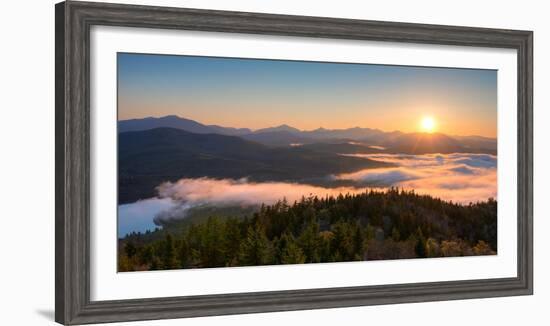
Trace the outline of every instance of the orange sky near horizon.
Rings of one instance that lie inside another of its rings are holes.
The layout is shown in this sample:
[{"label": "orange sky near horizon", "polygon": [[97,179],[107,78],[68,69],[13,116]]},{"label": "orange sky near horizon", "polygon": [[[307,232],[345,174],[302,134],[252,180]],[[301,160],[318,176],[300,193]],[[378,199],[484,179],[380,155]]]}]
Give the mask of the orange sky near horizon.
[{"label": "orange sky near horizon", "polygon": [[328,129],[343,129],[357,127],[379,129],[384,131],[423,132],[421,120],[429,116],[435,121],[434,131],[450,135],[497,137],[496,71],[488,70],[415,67],[359,64],[344,64],[271,60],[237,59],[178,56],[119,54],[118,61],[119,77],[118,120],[175,115],[205,124],[213,124],[229,127],[258,129],[286,124],[302,130],[312,130],[321,127]]}]

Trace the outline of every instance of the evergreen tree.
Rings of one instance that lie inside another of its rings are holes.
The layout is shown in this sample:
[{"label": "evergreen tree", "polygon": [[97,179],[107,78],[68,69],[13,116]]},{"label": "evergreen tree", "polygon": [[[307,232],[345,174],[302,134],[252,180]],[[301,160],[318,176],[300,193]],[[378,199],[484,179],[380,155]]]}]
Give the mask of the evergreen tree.
[{"label": "evergreen tree", "polygon": [[369,191],[362,194],[319,197],[311,196],[290,204],[284,200],[272,205],[262,205],[256,213],[242,217],[213,216],[190,224],[188,220],[174,221],[163,225],[163,229],[142,233],[133,233],[120,240],[118,259],[118,271],[253,265],[302,263],[401,258],[477,255],[496,254],[497,204],[494,200],[466,205],[447,202],[429,196],[393,189],[386,192]]},{"label": "evergreen tree", "polygon": [[[319,246],[320,248],[319,228],[319,224],[315,220],[311,220],[311,221],[305,228],[298,239],[298,243],[302,251],[305,256],[305,261],[310,263],[320,262]],[[314,217],[311,218],[314,219]]]},{"label": "evergreen tree", "polygon": [[186,268],[190,266],[192,262],[192,257],[188,242],[185,238],[184,238],[179,241],[178,250],[178,257],[180,268]]},{"label": "evergreen tree", "polygon": [[171,269],[178,268],[173,240],[171,235],[167,232],[165,240],[162,247],[161,260],[162,268],[165,269]]},{"label": "evergreen tree", "polygon": [[272,258],[271,245],[265,234],[265,232],[261,226],[256,225],[255,227],[252,226],[248,227],[246,237],[241,244],[240,249],[239,262],[243,265],[264,265],[270,263]]},{"label": "evergreen tree", "polygon": [[426,258],[426,240],[420,228],[417,229],[416,238],[415,252],[418,258]]},{"label": "evergreen tree", "polygon": [[151,245],[144,245],[146,246],[142,247],[138,254],[139,262],[142,265],[147,265],[151,263],[153,258],[153,249]]},{"label": "evergreen tree", "polygon": [[237,266],[239,258],[239,252],[243,235],[241,228],[241,224],[238,220],[233,218],[229,218],[226,222],[225,229],[225,235],[223,236],[224,250],[224,255],[226,258],[226,266]]},{"label": "evergreen tree", "polygon": [[125,253],[128,258],[131,258],[136,254],[137,250],[133,242],[127,242],[124,247],[124,249]]},{"label": "evergreen tree", "polygon": [[303,251],[298,245],[294,239],[292,235],[284,234],[282,238],[285,240],[281,242],[285,244],[281,251],[281,259],[280,263],[285,264],[300,264],[306,262],[306,255],[304,255]]}]

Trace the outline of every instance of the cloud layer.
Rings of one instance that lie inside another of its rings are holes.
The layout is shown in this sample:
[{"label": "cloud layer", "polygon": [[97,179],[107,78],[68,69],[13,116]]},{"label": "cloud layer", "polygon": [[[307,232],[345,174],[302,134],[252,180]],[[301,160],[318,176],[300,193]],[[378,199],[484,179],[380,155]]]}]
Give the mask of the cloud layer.
[{"label": "cloud layer", "polygon": [[158,186],[158,197],[119,206],[119,237],[129,232],[150,230],[168,220],[185,218],[191,209],[203,206],[217,207],[234,206],[250,207],[265,204],[272,204],[284,198],[291,203],[300,199],[304,196],[319,196],[362,193],[372,187],[381,190],[390,187],[397,187],[409,190],[414,189],[416,193],[427,194],[447,200],[466,204],[470,202],[483,201],[491,197],[497,199],[497,156],[481,154],[439,154],[417,155],[389,154],[353,154],[353,156],[393,163],[396,167],[363,170],[351,173],[328,176],[329,181],[340,182],[345,181],[354,186],[346,187],[323,187],[296,183],[274,182],[255,183],[244,179],[237,180],[204,178],[192,179],[182,179],[176,182],[167,182]]},{"label": "cloud layer", "polygon": [[255,183],[249,182],[245,179],[236,180],[224,179],[200,178],[196,179],[181,179],[175,183],[169,182],[161,184],[158,188],[158,197],[119,206],[119,221],[118,234],[120,238],[133,231],[142,231],[151,230],[167,221],[185,218],[191,209],[204,206],[212,207],[237,206],[250,207],[262,204],[273,204],[280,200],[285,199],[290,203],[312,195],[322,196],[331,195],[335,196],[348,193],[352,194],[364,192],[366,188],[345,187],[327,188],[303,184],[276,182]]},{"label": "cloud layer", "polygon": [[304,196],[316,195],[321,196],[364,192],[365,188],[345,187],[328,188],[296,183],[272,182],[257,183],[249,182],[245,179],[235,180],[223,179],[199,178],[197,179],[182,179],[175,183],[167,182],[160,185],[157,189],[161,198],[170,198],[173,200],[190,204],[194,206],[207,203],[211,205],[223,206],[236,204],[247,205],[272,204],[284,198],[289,202],[293,202],[300,199]]},{"label": "cloud layer", "polygon": [[407,189],[413,189],[418,193],[428,194],[455,202],[466,203],[486,200],[491,197],[497,199],[497,161],[496,156],[485,154],[469,154],[456,153],[450,154],[407,155],[401,154],[353,154],[348,156],[354,156],[397,164],[393,168],[368,169],[350,173],[335,175],[331,177],[336,180],[344,180],[356,182],[358,186],[377,186],[388,187],[392,186]]}]

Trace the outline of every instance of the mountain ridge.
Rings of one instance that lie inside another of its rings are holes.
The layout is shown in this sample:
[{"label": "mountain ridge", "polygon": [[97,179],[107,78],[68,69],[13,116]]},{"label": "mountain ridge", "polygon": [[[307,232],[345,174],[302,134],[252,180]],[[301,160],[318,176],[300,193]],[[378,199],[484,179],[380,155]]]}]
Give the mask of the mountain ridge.
[{"label": "mountain ridge", "polygon": [[247,134],[252,132],[252,130],[245,128],[241,128],[225,127],[217,125],[205,125],[193,120],[180,117],[176,115],[167,115],[169,116],[157,117],[148,117],[140,119],[118,120],[118,132],[136,131],[147,130],[156,128],[167,127],[185,130],[191,132],[203,134],[212,133],[217,133],[227,135],[232,135]]},{"label": "mountain ridge", "polygon": [[[357,126],[348,128],[331,129],[322,127],[310,130],[302,130],[291,126],[287,124],[283,124],[273,127],[269,127],[257,129],[246,128],[226,127],[218,125],[206,125],[191,119],[184,118],[177,115],[166,115],[168,116],[156,117],[149,116],[151,117],[118,120],[119,128],[119,132],[134,131],[158,128],[151,126],[137,126],[132,130],[128,130],[128,126],[120,127],[130,122],[136,122],[145,120],[152,121],[154,120],[163,121],[168,118],[173,119],[178,119],[192,122],[205,127],[226,129],[244,133],[258,133],[278,131],[286,131],[300,133],[312,134],[326,132],[333,132],[356,131],[360,130],[380,133],[389,134],[410,134],[415,132],[406,133],[398,130],[388,131],[384,131],[377,128],[361,127]],[[496,140],[496,138],[492,137],[477,135],[446,135],[453,138],[475,138],[489,140]],[[138,128],[144,128],[142,129],[136,129]]]},{"label": "mountain ridge", "polygon": [[158,118],[150,117],[140,119],[122,120],[118,122],[118,132],[150,130],[150,129],[166,127],[179,129],[198,134],[216,134],[232,136],[236,136],[265,145],[275,147],[282,147],[308,145],[318,143],[340,144],[358,142],[358,145],[384,147],[386,153],[396,153],[415,154],[463,152],[497,154],[497,140],[493,138],[473,135],[467,136],[453,136],[440,133],[434,133],[428,134],[415,132],[407,133],[399,131],[386,132],[379,129],[356,127],[344,129],[327,129],[322,127],[312,130],[300,130],[291,126],[284,124],[278,126],[253,130],[249,128],[236,128],[202,124],[196,121],[173,115]]},{"label": "mountain ridge", "polygon": [[118,141],[119,183],[119,203],[125,203],[156,196],[155,188],[164,181],[176,181],[182,178],[227,178],[236,179],[247,178],[251,181],[261,182],[266,181],[303,182],[322,181],[328,175],[355,171],[368,168],[393,166],[394,165],[362,158],[349,157],[327,152],[320,152],[298,147],[271,147],[247,140],[240,137],[216,134],[197,134],[175,128],[157,128],[141,131],[120,132]]}]

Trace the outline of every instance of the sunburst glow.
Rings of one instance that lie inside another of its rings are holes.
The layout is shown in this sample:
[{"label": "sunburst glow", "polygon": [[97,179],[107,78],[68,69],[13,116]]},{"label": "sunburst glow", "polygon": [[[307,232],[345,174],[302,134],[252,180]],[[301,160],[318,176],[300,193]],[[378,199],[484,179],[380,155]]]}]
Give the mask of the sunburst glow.
[{"label": "sunburst glow", "polygon": [[420,124],[421,129],[423,132],[432,133],[436,130],[436,122],[434,118],[430,116],[425,116],[427,117],[423,117]]}]

